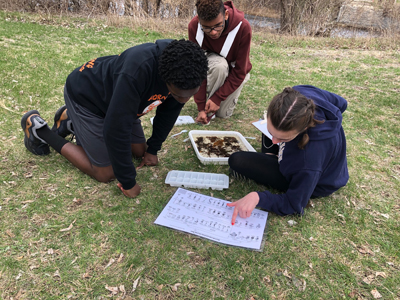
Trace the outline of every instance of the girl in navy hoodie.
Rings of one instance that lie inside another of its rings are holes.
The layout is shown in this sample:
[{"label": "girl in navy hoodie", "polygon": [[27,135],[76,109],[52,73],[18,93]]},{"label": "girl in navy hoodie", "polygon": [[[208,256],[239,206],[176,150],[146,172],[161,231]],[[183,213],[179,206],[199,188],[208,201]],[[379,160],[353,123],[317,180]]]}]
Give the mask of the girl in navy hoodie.
[{"label": "girl in navy hoodie", "polygon": [[267,127],[272,139],[262,135],[262,153],[250,152],[237,152],[230,156],[229,161],[231,172],[235,177],[242,177],[254,180],[259,183],[285,193],[275,194],[268,191],[252,192],[239,200],[228,205],[235,208],[233,213],[232,224],[234,224],[238,213],[241,218],[248,218],[256,206],[279,215],[303,214],[306,206],[311,198],[328,196],[346,184],[349,178],[347,166],[346,151],[346,140],[342,125],[342,114],[347,107],[347,101],[342,97],[330,92],[308,85],[299,85],[292,88],[285,88],[282,93],[275,96],[269,105],[266,116]]}]

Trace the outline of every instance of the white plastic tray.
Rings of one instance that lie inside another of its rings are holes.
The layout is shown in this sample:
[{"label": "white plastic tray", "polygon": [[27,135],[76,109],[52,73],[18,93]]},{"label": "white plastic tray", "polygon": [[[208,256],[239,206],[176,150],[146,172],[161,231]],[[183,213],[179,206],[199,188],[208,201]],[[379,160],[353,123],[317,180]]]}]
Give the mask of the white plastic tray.
[{"label": "white plastic tray", "polygon": [[202,188],[206,189],[210,188],[214,190],[220,190],[225,189],[229,187],[229,178],[226,174],[206,173],[201,172],[181,171],[173,170],[168,173],[165,182],[166,184],[170,184],[172,186],[192,188]]},{"label": "white plastic tray", "polygon": [[204,164],[214,164],[227,165],[229,157],[206,157],[201,154],[198,149],[193,136],[198,136],[196,135],[205,136],[216,136],[218,137],[233,136],[240,140],[247,149],[247,151],[256,152],[255,150],[248,142],[243,136],[243,135],[236,131],[221,131],[201,130],[191,130],[189,133],[189,137],[196,154],[200,161]]},{"label": "white plastic tray", "polygon": [[[174,125],[175,126],[177,126],[187,124],[191,124],[195,123],[194,119],[190,116],[178,116],[178,117]],[[150,118],[151,124],[153,124],[154,117],[152,117]]]}]

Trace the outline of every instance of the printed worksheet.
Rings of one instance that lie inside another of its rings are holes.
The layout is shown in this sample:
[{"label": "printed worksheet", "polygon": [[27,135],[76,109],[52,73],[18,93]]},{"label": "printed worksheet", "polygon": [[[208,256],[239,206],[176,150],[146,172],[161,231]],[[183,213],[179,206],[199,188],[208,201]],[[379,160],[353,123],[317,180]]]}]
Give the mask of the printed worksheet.
[{"label": "printed worksheet", "polygon": [[252,123],[254,126],[266,136],[270,139],[272,140],[272,136],[269,132],[267,128],[267,123],[260,119],[261,120]]},{"label": "printed worksheet", "polygon": [[178,188],[172,197],[154,223],[160,225],[196,235],[210,240],[228,245],[260,250],[267,221],[268,213],[254,208],[251,216],[245,219],[238,216],[234,225],[231,224],[232,214],[235,209],[227,206],[228,201],[204,195],[181,188]]}]

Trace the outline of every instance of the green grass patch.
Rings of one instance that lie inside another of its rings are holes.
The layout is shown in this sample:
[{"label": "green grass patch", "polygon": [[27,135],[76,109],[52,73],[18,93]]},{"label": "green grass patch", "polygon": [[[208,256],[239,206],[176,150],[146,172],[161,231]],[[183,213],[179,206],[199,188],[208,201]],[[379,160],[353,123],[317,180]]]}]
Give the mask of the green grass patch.
[{"label": "green grass patch", "polygon": [[[184,135],[167,139],[159,153],[160,166],[140,169],[137,178],[143,192],[135,199],[125,198],[114,182],[107,184],[99,183],[78,171],[53,150],[47,158],[34,156],[24,148],[20,120],[24,112],[36,108],[51,125],[54,113],[63,103],[63,87],[67,76],[75,68],[95,57],[120,53],[131,46],[161,38],[182,38],[186,32],[163,33],[137,28],[106,26],[106,21],[71,18],[41,18],[37,16],[0,12],[0,299],[184,299],[373,299],[371,292],[376,289],[385,300],[400,298],[399,216],[400,208],[400,116],[398,106],[400,74],[398,42],[381,39],[334,39],[298,38],[255,33],[251,51],[252,70],[250,81],[245,85],[233,117],[227,120],[215,119],[207,129],[240,131],[244,136],[256,137],[250,142],[256,150],[260,149],[261,135],[249,122],[259,118],[273,96],[285,87],[300,84],[312,84],[344,96],[349,104],[342,123],[346,132],[350,178],[348,185],[330,197],[315,199],[304,215],[281,217],[270,214],[263,252],[257,252],[216,244],[200,238],[154,225],[154,221],[176,189],[163,183],[170,169],[228,174],[228,166],[202,165]],[[195,191],[227,200],[237,200],[252,191],[267,189],[252,182],[231,180],[229,189],[221,191],[199,190]],[[196,106],[191,100],[184,108],[182,115],[197,116]],[[142,118],[145,134],[151,136],[150,115]],[[172,129],[172,135],[184,129],[200,129],[197,124]],[[118,292],[114,295],[105,287],[118,287]],[[287,220],[295,220],[297,225],[290,227]],[[69,231],[60,231],[72,225]]]}]

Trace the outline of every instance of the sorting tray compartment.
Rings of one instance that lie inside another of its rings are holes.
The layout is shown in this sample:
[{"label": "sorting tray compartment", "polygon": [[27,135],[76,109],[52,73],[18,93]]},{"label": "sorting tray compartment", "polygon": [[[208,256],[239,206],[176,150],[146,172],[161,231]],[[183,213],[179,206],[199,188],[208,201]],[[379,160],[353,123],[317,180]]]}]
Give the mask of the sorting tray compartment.
[{"label": "sorting tray compartment", "polygon": [[191,130],[189,133],[189,137],[194,150],[196,154],[200,161],[204,164],[214,164],[227,165],[229,157],[207,157],[202,155],[199,150],[195,141],[195,136],[216,136],[222,138],[228,136],[233,136],[244,145],[247,151],[256,152],[256,151],[243,136],[242,134],[236,131],[223,131],[201,130]]},{"label": "sorting tray compartment", "polygon": [[210,173],[172,170],[167,175],[165,182],[166,184],[170,184],[171,186],[193,188],[201,188],[206,189],[210,188],[214,190],[220,190],[225,189],[229,187],[229,177],[224,174]]}]

